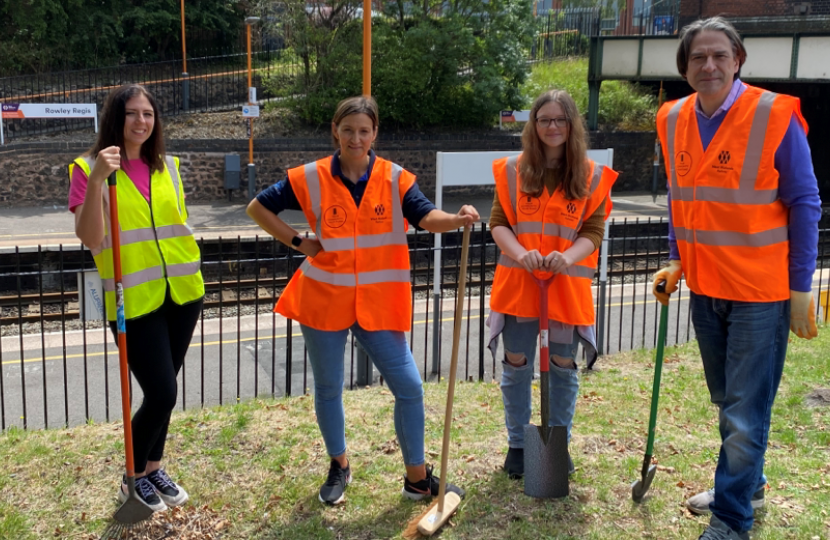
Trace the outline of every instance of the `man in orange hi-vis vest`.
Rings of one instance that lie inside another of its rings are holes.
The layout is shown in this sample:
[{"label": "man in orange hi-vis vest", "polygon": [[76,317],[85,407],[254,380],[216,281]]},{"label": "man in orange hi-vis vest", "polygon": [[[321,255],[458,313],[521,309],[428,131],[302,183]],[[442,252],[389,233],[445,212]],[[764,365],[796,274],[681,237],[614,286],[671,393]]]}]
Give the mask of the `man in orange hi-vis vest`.
[{"label": "man in orange hi-vis vest", "polygon": [[[790,329],[805,340],[817,336],[812,286],[816,260],[821,203],[806,136],[808,128],[797,98],[746,85],[738,78],[747,53],[736,30],[727,20],[716,17],[694,22],[682,30],[677,55],[678,70],[697,93],[665,104],[658,113],[657,125],[668,173],[670,262],[654,276],[654,294],[665,305],[683,273],[691,293],[692,317],[712,402],[718,406],[722,441],[713,489],[691,497],[685,505],[696,514],[712,513],[709,526],[699,538],[709,540],[748,539],[753,522],[753,510],[763,506],[766,481],[763,469],[773,402],[782,374]],[[658,293],[655,287],[665,280],[666,293]]]}]

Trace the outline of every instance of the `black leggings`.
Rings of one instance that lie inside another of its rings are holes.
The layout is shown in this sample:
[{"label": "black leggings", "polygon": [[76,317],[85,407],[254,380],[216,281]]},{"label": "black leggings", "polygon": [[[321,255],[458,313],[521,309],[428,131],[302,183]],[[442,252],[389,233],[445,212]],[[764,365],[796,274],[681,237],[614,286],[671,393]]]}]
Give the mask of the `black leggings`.
[{"label": "black leggings", "polygon": [[[168,290],[164,304],[159,309],[141,317],[126,321],[128,364],[144,395],[143,402],[132,418],[133,446],[136,473],[144,472],[148,461],[162,461],[171,413],[177,403],[177,376],[182,366],[197,322],[202,310],[203,298],[181,306],[172,301]],[[116,322],[110,322],[111,330],[116,333]]]}]

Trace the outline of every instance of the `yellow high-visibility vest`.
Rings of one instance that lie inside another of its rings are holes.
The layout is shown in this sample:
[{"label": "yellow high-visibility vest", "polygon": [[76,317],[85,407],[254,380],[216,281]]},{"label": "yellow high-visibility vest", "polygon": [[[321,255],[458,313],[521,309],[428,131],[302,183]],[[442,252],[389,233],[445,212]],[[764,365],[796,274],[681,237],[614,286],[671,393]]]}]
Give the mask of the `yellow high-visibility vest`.
[{"label": "yellow high-visibility vest", "polygon": [[[172,300],[180,305],[195,301],[204,296],[204,284],[200,270],[201,266],[200,250],[186,221],[187,215],[180,178],[178,158],[165,156],[163,172],[153,171],[150,180],[151,199],[149,204],[124,171],[117,171],[117,196],[125,319],[132,319],[149,313],[162,306],[168,285]],[[104,289],[107,318],[112,321],[116,320],[115,290],[108,188],[104,188],[102,209],[104,217],[105,235],[101,245],[91,250]],[[94,159],[82,155],[69,165],[70,180],[75,165],[81,167],[88,177],[94,165]]]}]

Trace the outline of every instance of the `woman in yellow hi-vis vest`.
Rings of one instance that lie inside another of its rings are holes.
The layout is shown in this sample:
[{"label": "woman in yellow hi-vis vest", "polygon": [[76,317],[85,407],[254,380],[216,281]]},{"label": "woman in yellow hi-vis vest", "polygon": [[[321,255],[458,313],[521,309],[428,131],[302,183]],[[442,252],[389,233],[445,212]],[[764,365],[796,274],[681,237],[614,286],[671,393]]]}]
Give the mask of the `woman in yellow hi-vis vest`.
[{"label": "woman in yellow hi-vis vest", "polygon": [[[346,452],[345,415],[342,400],[344,380],[344,351],[349,330],[366,350],[395,397],[394,423],[406,470],[402,494],[414,500],[437,495],[439,482],[424,461],[424,411],[422,382],[404,334],[410,327],[411,313],[410,265],[406,231],[407,222],[432,232],[447,232],[480,219],[474,207],[464,206],[454,215],[439,210],[419,191],[413,174],[396,164],[376,156],[371,147],[378,134],[378,108],[371,97],[353,97],[338,104],[331,127],[335,154],[288,171],[288,178],[263,191],[248,207],[248,213],[266,232],[308,256],[280,297],[274,311],[300,322],[314,376],[317,421],[331,459],[328,477],[318,494],[320,502],[339,505],[345,498],[344,492],[352,476]],[[277,216],[284,209],[302,210],[316,238],[304,238]],[[463,495],[462,489],[447,483],[447,489]]]},{"label": "woman in yellow hi-vis vest", "polygon": [[[137,493],[146,504],[157,511],[186,503],[188,496],[183,488],[171,480],[161,465],[170,417],[177,400],[177,375],[183,363],[197,321],[201,312],[204,293],[199,249],[186,222],[185,199],[177,159],[165,155],[162,128],[157,105],[151,94],[141,85],[126,85],[111,91],[104,106],[98,138],[93,148],[69,165],[70,181],[69,208],[75,215],[75,234],[92,253],[104,288],[107,317],[115,335],[115,291],[108,192],[104,186],[108,176],[117,170],[117,200],[129,367],[142,389],[144,400],[132,419],[133,443]],[[123,502],[128,496],[123,479],[119,497]]]},{"label": "woman in yellow hi-vis vest", "polygon": [[520,156],[496,160],[493,165],[496,189],[490,223],[493,238],[501,250],[491,294],[489,319],[490,348],[495,356],[500,334],[504,339],[502,389],[509,446],[504,468],[511,478],[521,478],[524,473],[524,426],[529,423],[531,412],[531,383],[539,329],[540,293],[532,274],[538,271],[555,273],[548,291],[550,374],[550,426],[567,426],[569,439],[578,389],[576,354],[581,341],[589,369],[597,357],[594,330],[594,303],[590,288],[597,264],[598,250],[604,234],[604,224],[611,210],[609,190],[619,174],[587,158],[587,138],[583,120],[573,100],[565,91],[554,90],[543,93],[535,100],[522,135],[523,152]]}]

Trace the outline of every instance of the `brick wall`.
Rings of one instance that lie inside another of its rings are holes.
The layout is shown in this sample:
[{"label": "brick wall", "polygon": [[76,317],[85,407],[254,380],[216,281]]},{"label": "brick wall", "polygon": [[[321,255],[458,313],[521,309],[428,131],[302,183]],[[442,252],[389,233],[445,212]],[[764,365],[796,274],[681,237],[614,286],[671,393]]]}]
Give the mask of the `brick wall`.
[{"label": "brick wall", "polygon": [[[88,143],[72,142],[16,143],[0,148],[0,207],[14,207],[51,205],[66,206],[69,183],[66,165],[88,148]],[[379,155],[398,163],[418,176],[419,186],[430,198],[434,197],[436,151],[520,150],[520,137],[516,134],[469,133],[435,137],[423,136],[388,136],[376,143]],[[204,203],[227,199],[227,193],[224,189],[224,155],[230,153],[240,154],[243,165],[247,162],[247,140],[174,140],[167,143],[169,152],[179,157],[189,203]],[[614,191],[650,190],[654,133],[596,133],[591,134],[593,148],[615,148],[615,167],[621,174]],[[258,190],[284,178],[288,168],[317,159],[331,151],[329,139],[258,140],[254,143]],[[247,197],[247,179],[243,169],[242,192],[235,195],[236,200]]]},{"label": "brick wall", "polygon": [[681,0],[680,13],[680,23],[681,27],[697,19],[720,15],[727,17],[741,32],[784,33],[822,31],[826,32],[830,25],[830,0]]}]

